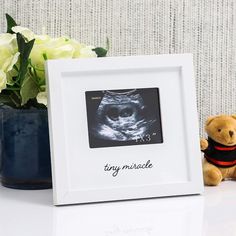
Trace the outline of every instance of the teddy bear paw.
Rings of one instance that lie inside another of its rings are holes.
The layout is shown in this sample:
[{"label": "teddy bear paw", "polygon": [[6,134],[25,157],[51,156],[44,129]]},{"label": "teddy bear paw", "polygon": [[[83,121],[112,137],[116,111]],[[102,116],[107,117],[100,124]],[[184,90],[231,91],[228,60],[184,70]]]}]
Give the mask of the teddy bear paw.
[{"label": "teddy bear paw", "polygon": [[221,173],[220,170],[216,169],[208,169],[210,170],[205,170],[203,174],[204,178],[204,184],[210,186],[215,186],[219,185],[223,178]]},{"label": "teddy bear paw", "polygon": [[208,145],[208,141],[205,139],[201,139],[200,142],[200,146],[202,151],[207,149]]}]

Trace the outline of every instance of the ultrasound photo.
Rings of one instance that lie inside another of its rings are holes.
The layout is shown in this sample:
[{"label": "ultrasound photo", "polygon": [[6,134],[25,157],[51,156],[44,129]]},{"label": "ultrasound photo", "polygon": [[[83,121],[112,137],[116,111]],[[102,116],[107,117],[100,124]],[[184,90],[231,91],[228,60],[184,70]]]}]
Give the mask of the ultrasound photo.
[{"label": "ultrasound photo", "polygon": [[90,148],[135,145],[163,143],[160,109],[159,90],[158,88],[143,88],[141,89],[109,90],[97,91],[86,91],[86,96],[87,116],[88,124],[89,142]]}]

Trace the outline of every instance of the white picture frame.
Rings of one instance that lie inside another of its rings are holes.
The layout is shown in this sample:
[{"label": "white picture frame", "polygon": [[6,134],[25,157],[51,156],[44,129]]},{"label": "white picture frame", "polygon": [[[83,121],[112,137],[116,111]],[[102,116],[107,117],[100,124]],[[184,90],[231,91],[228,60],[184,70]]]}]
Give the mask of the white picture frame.
[{"label": "white picture frame", "polygon": [[[49,128],[52,165],[53,188],[54,204],[59,205],[119,200],[148,198],[179,195],[198,194],[203,193],[203,186],[197,108],[192,54],[174,54],[170,55],[136,56],[57,60],[50,60],[46,61],[48,100]],[[97,99],[96,103],[92,103]],[[148,135],[152,135],[150,139]]]}]

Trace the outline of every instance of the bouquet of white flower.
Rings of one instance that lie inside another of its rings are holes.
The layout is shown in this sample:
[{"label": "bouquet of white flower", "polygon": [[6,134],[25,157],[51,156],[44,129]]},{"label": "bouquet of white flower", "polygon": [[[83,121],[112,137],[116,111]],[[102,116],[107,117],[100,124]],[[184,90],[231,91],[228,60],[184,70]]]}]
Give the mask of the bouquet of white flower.
[{"label": "bouquet of white flower", "polygon": [[7,33],[0,34],[0,104],[4,104],[16,108],[42,107],[47,105],[45,78],[44,62],[49,59],[72,58],[104,57],[105,57],[108,50],[108,41],[107,44],[107,48],[89,46],[80,43],[76,40],[64,37],[56,38],[52,38],[47,35],[37,35],[27,28],[22,27],[17,25],[14,19],[6,13],[7,25]]}]

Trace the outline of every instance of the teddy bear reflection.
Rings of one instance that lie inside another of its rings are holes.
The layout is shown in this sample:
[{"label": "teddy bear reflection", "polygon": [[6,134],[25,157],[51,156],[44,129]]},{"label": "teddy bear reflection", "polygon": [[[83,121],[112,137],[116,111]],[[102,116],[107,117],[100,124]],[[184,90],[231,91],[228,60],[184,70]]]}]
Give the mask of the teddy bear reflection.
[{"label": "teddy bear reflection", "polygon": [[156,120],[151,118],[145,115],[147,107],[145,106],[144,101],[140,94],[133,90],[128,92],[122,93],[123,92],[117,93],[118,92],[105,91],[105,94],[97,110],[96,115],[95,122],[92,129],[92,132],[95,137],[106,140],[121,141],[128,141],[135,140],[141,135],[147,134],[151,126]]}]

